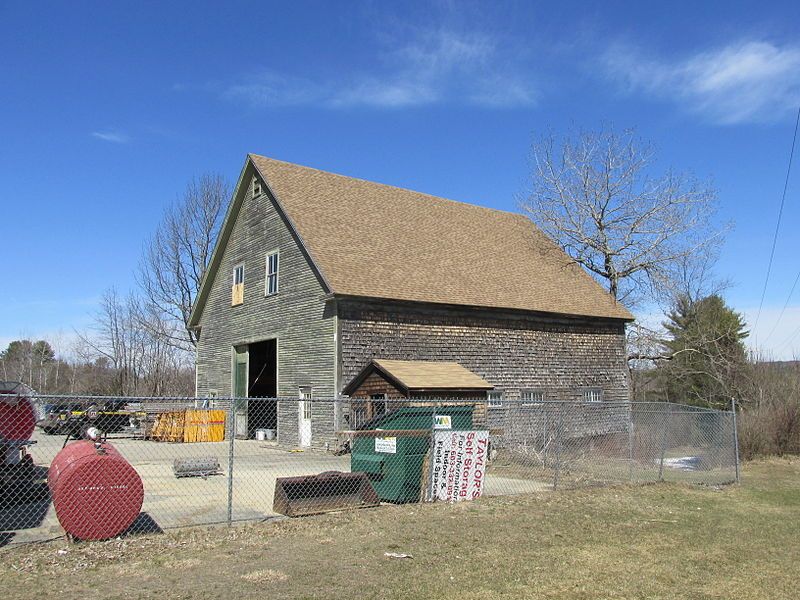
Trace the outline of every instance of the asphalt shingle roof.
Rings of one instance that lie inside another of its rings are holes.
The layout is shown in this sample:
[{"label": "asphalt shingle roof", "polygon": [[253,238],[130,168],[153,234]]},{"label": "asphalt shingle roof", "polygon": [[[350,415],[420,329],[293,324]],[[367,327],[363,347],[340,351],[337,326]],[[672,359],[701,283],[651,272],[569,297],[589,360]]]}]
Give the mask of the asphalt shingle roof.
[{"label": "asphalt shingle roof", "polygon": [[413,191],[331,173],[255,155],[249,156],[295,227],[312,258],[335,294],[448,304],[515,309],[584,316],[629,319],[633,317],[524,215],[444,199]]},{"label": "asphalt shingle roof", "polygon": [[377,359],[372,359],[374,364],[409,390],[452,389],[493,389],[493,386],[477,375],[455,362],[412,361]]}]

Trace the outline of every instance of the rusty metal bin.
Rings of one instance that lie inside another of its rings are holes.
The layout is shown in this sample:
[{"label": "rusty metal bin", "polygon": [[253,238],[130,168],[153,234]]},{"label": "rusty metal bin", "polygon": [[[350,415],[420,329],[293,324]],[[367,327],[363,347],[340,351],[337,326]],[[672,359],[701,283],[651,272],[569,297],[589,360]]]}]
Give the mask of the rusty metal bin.
[{"label": "rusty metal bin", "polygon": [[370,482],[363,473],[347,473],[335,471],[329,471],[316,475],[276,478],[273,509],[277,513],[292,517],[308,515],[338,510],[370,507],[379,505],[380,501]]}]

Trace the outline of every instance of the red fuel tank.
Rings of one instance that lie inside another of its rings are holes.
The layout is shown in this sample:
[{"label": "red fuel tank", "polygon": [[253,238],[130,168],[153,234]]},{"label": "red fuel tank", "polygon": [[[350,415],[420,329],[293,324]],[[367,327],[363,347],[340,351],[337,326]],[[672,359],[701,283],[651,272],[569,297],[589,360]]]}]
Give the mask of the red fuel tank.
[{"label": "red fuel tank", "polygon": [[133,522],[139,514],[142,506],[144,494],[141,478],[127,460],[109,443],[96,443],[88,440],[74,442],[63,448],[55,457],[48,471],[48,481],[57,518],[66,532],[81,540],[101,540],[111,538],[125,531]]},{"label": "red fuel tank", "polygon": [[0,437],[6,440],[19,441],[29,440],[34,432],[37,418],[33,403],[28,395],[30,391],[28,387],[14,382],[0,382],[0,394],[14,394],[7,396],[0,396]]}]

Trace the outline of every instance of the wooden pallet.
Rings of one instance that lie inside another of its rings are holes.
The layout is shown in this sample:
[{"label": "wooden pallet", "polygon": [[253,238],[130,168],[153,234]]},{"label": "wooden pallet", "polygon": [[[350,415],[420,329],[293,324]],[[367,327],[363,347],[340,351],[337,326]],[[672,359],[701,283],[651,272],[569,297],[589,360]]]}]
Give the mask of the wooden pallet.
[{"label": "wooden pallet", "polygon": [[164,412],[157,414],[149,437],[153,440],[176,443],[215,442],[223,441],[225,436],[225,426],[226,412],[222,410],[186,409],[188,410]]}]

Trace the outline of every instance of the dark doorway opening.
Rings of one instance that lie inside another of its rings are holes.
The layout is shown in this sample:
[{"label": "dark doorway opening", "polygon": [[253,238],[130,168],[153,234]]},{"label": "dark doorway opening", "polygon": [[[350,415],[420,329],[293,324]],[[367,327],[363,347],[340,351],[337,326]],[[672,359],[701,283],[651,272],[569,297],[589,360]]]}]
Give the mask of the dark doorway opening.
[{"label": "dark doorway opening", "polygon": [[274,399],[277,395],[277,340],[273,339],[248,345],[249,362],[248,403],[248,438],[254,438],[257,429],[273,429],[277,431],[277,404]]}]

